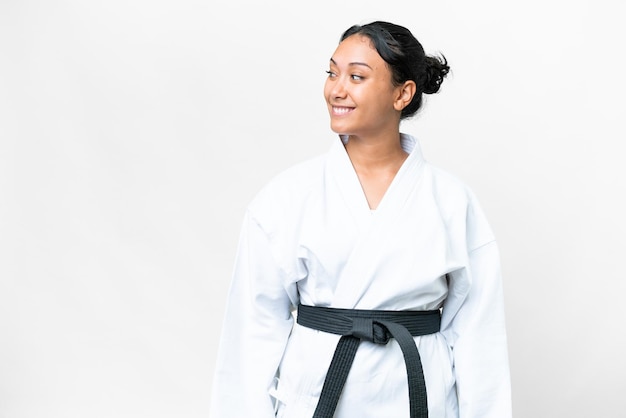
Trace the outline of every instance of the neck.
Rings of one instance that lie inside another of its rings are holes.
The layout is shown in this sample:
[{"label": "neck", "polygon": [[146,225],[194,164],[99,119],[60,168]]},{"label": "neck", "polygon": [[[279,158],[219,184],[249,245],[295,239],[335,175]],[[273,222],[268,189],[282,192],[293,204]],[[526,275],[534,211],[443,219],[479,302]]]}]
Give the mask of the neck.
[{"label": "neck", "polygon": [[399,132],[386,137],[368,138],[350,136],[346,146],[346,150],[355,168],[370,171],[393,168],[400,166],[408,154],[402,149]]}]

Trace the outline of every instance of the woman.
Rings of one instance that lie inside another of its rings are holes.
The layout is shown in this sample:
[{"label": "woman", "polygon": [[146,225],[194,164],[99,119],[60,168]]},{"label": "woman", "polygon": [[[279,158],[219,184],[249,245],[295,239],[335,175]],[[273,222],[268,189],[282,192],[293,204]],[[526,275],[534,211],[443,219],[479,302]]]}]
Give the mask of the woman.
[{"label": "woman", "polygon": [[327,154],[303,163],[275,177],[252,201],[245,215],[219,350],[211,408],[213,418],[242,417],[316,417],[365,418],[370,417],[505,418],[511,415],[509,374],[498,249],[492,233],[472,192],[458,180],[424,161],[415,138],[400,132],[400,120],[413,116],[420,108],[423,94],[436,93],[449,69],[446,59],[426,56],[421,45],[406,28],[384,21],[348,28],[332,56],[324,91],[333,131],[339,135]]}]

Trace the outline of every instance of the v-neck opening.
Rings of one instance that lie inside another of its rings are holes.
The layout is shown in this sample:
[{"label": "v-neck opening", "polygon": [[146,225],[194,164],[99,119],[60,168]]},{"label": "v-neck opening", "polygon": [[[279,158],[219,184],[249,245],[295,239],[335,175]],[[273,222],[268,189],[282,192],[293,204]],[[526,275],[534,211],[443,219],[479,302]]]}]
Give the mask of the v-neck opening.
[{"label": "v-neck opening", "polygon": [[393,177],[375,208],[371,207],[367,198],[367,195],[345,146],[348,141],[348,136],[340,135],[341,142],[345,155],[348,160],[354,178],[359,186],[359,190],[361,195],[360,204],[366,207],[368,213],[372,215],[376,212],[380,212],[381,206],[386,206],[385,202],[390,199],[389,196],[396,183],[400,182],[400,179],[404,174],[408,167],[412,165],[414,160],[421,158],[421,153],[416,139],[409,135],[400,133],[400,144],[404,152],[408,154]]}]

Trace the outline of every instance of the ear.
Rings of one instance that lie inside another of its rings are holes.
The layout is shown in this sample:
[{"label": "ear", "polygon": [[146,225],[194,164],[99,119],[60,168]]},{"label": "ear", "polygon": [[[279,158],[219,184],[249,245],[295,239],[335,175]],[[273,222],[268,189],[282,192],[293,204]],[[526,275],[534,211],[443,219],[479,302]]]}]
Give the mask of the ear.
[{"label": "ear", "polygon": [[401,85],[397,87],[397,97],[394,103],[394,108],[398,111],[402,111],[405,107],[409,105],[415,94],[416,90],[416,84],[413,80],[408,80]]}]

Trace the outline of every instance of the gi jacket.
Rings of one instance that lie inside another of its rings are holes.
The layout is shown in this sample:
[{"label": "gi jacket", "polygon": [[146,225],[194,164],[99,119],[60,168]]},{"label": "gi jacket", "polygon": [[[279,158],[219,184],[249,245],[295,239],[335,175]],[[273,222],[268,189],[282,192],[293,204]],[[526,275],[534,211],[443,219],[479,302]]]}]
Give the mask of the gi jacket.
[{"label": "gi jacket", "polygon": [[[442,309],[441,332],[414,338],[421,356],[426,383],[430,418],[505,418],[511,416],[510,385],[499,256],[496,241],[475,196],[461,181],[424,161],[415,138],[401,134],[402,146],[409,154],[375,211],[371,211],[344,145],[345,138],[337,138],[328,153],[288,169],[269,182],[250,203],[243,222],[219,348],[211,406],[211,418],[311,418],[339,336],[303,327],[294,322],[293,309],[298,303],[347,309],[422,310]],[[403,355],[393,339],[386,345],[361,342],[336,411],[336,418],[408,417],[408,388]]]}]

